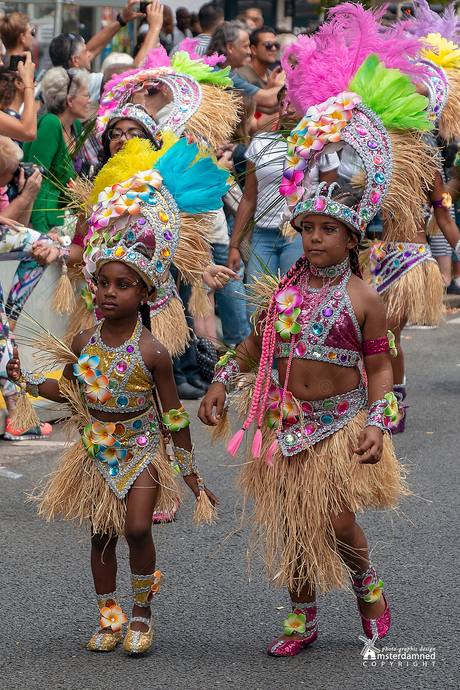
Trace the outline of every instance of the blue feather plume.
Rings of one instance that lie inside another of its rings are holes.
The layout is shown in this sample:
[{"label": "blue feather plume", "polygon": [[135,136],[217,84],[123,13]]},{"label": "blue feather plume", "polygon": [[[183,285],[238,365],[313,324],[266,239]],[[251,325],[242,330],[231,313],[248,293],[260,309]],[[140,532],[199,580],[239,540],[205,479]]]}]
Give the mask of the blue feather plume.
[{"label": "blue feather plume", "polygon": [[199,151],[197,144],[188,144],[184,137],[166,151],[154,166],[163,177],[163,182],[174,198],[180,210],[193,214],[214,211],[222,207],[222,197],[228,190],[227,182],[228,172],[218,168],[211,158],[201,158],[193,163]]}]

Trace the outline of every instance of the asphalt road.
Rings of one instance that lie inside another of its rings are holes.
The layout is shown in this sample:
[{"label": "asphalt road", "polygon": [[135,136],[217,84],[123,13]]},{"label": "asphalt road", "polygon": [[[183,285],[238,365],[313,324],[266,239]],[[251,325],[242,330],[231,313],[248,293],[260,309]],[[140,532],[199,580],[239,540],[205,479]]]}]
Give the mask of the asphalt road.
[{"label": "asphalt road", "polygon": [[[174,523],[154,528],[159,567],[165,574],[165,581],[154,607],[155,635],[151,651],[142,658],[129,658],[121,647],[107,655],[88,652],[85,645],[96,628],[98,619],[90,571],[88,534],[63,521],[49,524],[36,520],[34,508],[25,501],[25,492],[31,490],[39,478],[50,471],[63,443],[62,431],[57,426],[50,441],[17,444],[0,441],[0,536],[1,572],[0,603],[2,638],[0,645],[0,689],[102,690],[210,690],[219,689],[264,690],[279,689],[357,690],[362,688],[397,690],[459,688],[458,517],[460,358],[460,313],[449,316],[448,323],[437,330],[408,330],[404,332],[410,409],[405,434],[394,437],[398,456],[405,459],[414,496],[404,501],[399,514],[367,514],[359,519],[366,533],[391,606],[393,625],[388,637],[376,646],[412,651],[434,647],[434,656],[425,666],[404,660],[363,665],[360,621],[353,596],[347,592],[333,593],[319,600],[319,641],[293,658],[278,659],[267,656],[265,647],[282,632],[281,622],[289,611],[288,593],[267,586],[255,571],[249,583],[246,569],[247,530],[240,530],[218,549],[235,526],[234,468],[223,469],[227,461],[223,447],[209,447],[205,428],[197,421],[192,427],[203,477],[221,500],[218,524],[196,530],[191,521],[191,506],[181,508]],[[126,544],[119,545],[119,594],[121,606],[129,613],[130,583]],[[192,419],[199,404],[187,401]],[[5,470],[22,475],[16,479],[6,475]]]}]

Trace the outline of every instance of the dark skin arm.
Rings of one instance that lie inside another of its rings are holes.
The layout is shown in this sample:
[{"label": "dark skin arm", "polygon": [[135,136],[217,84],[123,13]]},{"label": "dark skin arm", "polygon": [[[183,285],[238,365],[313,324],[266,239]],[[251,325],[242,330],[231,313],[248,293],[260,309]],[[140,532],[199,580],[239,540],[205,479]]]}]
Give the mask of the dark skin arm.
[{"label": "dark skin arm", "polygon": [[[453,250],[460,239],[460,232],[447,207],[442,206],[439,208],[434,208],[434,214],[438,225]],[[443,194],[447,192],[446,188],[439,172],[436,172],[435,179],[430,195],[430,200],[433,201],[441,200]]]}]

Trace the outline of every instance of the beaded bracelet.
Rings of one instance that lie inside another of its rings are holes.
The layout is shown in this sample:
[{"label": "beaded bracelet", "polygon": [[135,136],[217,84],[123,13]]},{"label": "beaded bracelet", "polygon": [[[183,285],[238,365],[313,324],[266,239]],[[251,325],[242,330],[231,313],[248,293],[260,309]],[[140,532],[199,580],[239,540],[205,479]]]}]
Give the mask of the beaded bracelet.
[{"label": "beaded bracelet", "polygon": [[198,475],[199,474],[195,458],[194,449],[195,447],[193,443],[191,451],[175,446],[173,446],[173,452],[179,468],[183,477],[188,476],[192,474]]},{"label": "beaded bracelet", "polygon": [[27,393],[33,397],[39,397],[40,395],[38,388],[39,385],[43,383],[47,380],[47,376],[41,376],[34,374],[31,370],[22,369],[21,374],[20,381],[26,384],[22,391],[25,395]]},{"label": "beaded bracelet", "polygon": [[240,367],[238,361],[229,354],[235,354],[234,351],[228,351],[219,361],[216,366],[222,365],[217,369],[213,378],[212,383],[219,382],[224,384],[228,394],[234,384],[234,377],[240,373]]},{"label": "beaded bracelet", "polygon": [[397,399],[393,393],[387,393],[385,397],[374,402],[369,408],[368,415],[365,427],[370,426],[375,426],[381,430],[384,433],[389,431],[389,426],[396,421],[398,414],[398,404]]}]

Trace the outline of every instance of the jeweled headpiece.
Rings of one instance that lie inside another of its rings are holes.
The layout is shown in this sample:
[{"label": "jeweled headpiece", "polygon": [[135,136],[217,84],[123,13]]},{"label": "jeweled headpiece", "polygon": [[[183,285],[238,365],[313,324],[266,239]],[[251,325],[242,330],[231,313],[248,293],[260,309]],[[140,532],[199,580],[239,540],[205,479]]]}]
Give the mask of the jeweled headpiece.
[{"label": "jeweled headpiece", "polygon": [[[303,196],[293,209],[291,222],[295,226],[295,218],[308,212],[334,216],[348,225],[363,239],[367,225],[380,209],[388,191],[392,175],[392,148],[388,134],[379,117],[369,108],[361,103],[361,97],[356,94],[345,93],[330,99],[326,103],[310,108],[305,117],[293,131],[288,140],[289,152],[285,162],[284,183],[280,191],[287,197],[288,203],[299,194]],[[363,163],[366,180],[364,191],[356,208],[351,208],[329,198],[333,189],[331,185],[326,196],[321,195],[323,185],[319,185],[314,196],[310,198],[309,170],[315,165],[316,152],[321,153],[340,148],[349,144],[358,154]],[[302,185],[296,188],[296,179]],[[307,158],[302,155],[308,151]]]},{"label": "jeweled headpiece", "polygon": [[[418,62],[429,66],[428,73],[421,78],[430,93],[429,118],[438,127],[441,134],[446,140],[460,140],[460,121],[458,114],[460,107],[460,21],[456,13],[455,2],[446,7],[441,15],[431,9],[425,0],[414,0],[415,16],[400,22],[400,26],[408,33],[419,39],[421,44],[420,53],[421,58]],[[436,94],[432,93],[435,84]]]},{"label": "jeweled headpiece", "polygon": [[[206,226],[206,216],[214,217],[213,212],[222,206],[221,196],[227,191],[228,172],[218,168],[209,156],[201,154],[196,144],[189,144],[182,138],[167,149],[156,152],[153,168],[135,173],[126,181],[108,185],[100,190],[89,221],[90,230],[85,251],[85,275],[89,278],[94,278],[102,265],[110,261],[121,261],[129,265],[140,274],[152,292],[161,288],[168,278],[170,265],[174,258],[178,247],[182,225],[190,225],[189,216],[198,216],[202,225]],[[132,139],[123,148],[123,161],[114,159],[110,170],[101,171],[102,180],[108,181],[111,177],[117,179],[118,162],[126,169],[126,160],[136,158],[142,163],[142,156],[149,157],[149,141]],[[199,241],[190,238],[188,251],[190,255],[200,252]],[[196,220],[193,234],[199,234]]]},{"label": "jeweled headpiece", "polygon": [[161,129],[169,129],[174,132],[181,130],[185,124],[190,132],[200,138],[205,139],[215,148],[230,136],[237,123],[238,99],[232,91],[225,88],[231,86],[232,82],[228,75],[229,68],[214,70],[215,60],[210,64],[197,56],[192,58],[188,51],[178,50],[170,60],[163,47],[150,52],[146,61],[148,66],[119,75],[115,75],[106,85],[97,117],[97,124],[99,131],[103,131],[112,117],[113,112],[125,106],[136,93],[149,89],[158,89],[165,85],[171,90],[173,97],[172,109],[166,120],[161,122]]},{"label": "jeweled headpiece", "polygon": [[[390,211],[403,222],[417,212],[418,208],[423,202],[422,191],[419,200],[415,194],[408,199],[402,198],[400,178],[392,185],[395,154],[392,142],[392,127],[397,131],[411,127],[421,129],[429,129],[425,109],[428,99],[415,93],[415,88],[407,77],[398,70],[390,70],[374,55],[366,59],[349,83],[349,91],[329,98],[326,102],[309,108],[305,116],[288,138],[288,154],[285,161],[283,182],[280,189],[293,213],[293,220],[306,212],[320,212],[324,214],[326,208],[346,223],[362,237],[369,222],[382,207],[388,196],[392,186],[394,191],[390,201]],[[319,195],[310,200],[311,187],[309,173],[314,166],[319,155],[339,150],[348,144],[355,150],[362,163],[363,175],[359,185],[363,192],[357,207],[353,209]],[[384,98],[381,91],[382,82],[392,94],[392,98]],[[425,146],[420,142],[421,156],[425,151]],[[397,155],[401,156],[400,145],[397,141]]]}]

